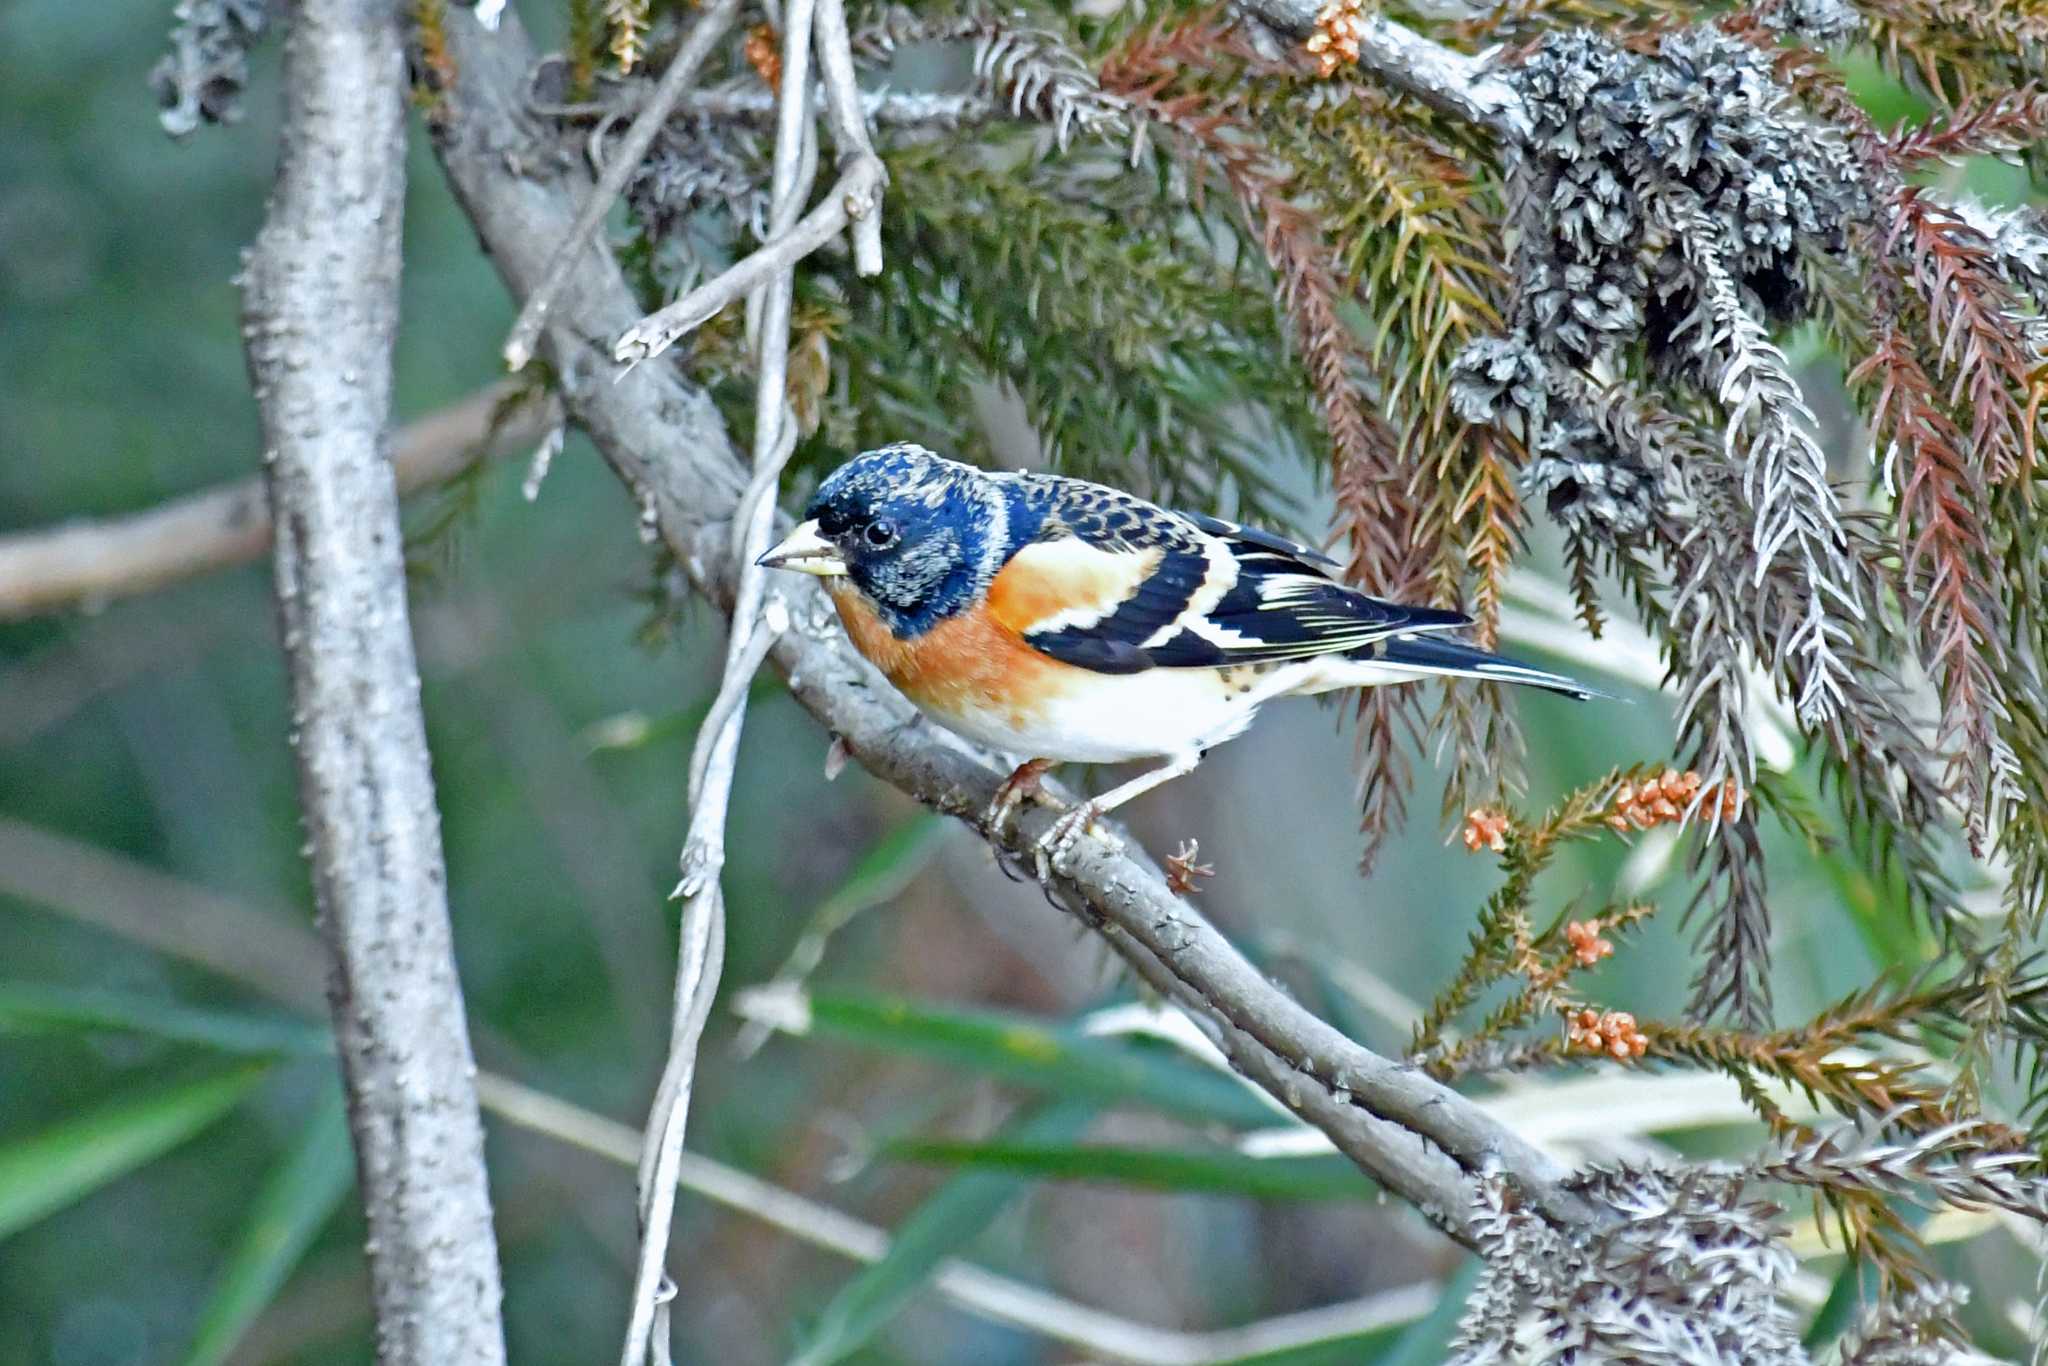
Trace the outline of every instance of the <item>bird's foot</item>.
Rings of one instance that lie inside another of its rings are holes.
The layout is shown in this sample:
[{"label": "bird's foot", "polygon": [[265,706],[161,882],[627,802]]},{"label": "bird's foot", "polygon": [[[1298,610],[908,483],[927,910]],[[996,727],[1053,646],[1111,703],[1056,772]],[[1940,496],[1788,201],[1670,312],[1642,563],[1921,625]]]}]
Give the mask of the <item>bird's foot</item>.
[{"label": "bird's foot", "polygon": [[1096,824],[1103,812],[1096,802],[1088,801],[1074,807],[1056,821],[1034,845],[1034,856],[1041,881],[1058,869],[1083,835],[1091,833],[1114,850],[1122,850],[1122,843]]},{"label": "bird's foot", "polygon": [[1043,776],[1054,766],[1054,761],[1047,759],[1032,759],[1018,766],[999,788],[985,815],[984,831],[991,840],[1000,838],[1023,801],[1028,799],[1043,805],[1058,806],[1057,802],[1041,788]]}]

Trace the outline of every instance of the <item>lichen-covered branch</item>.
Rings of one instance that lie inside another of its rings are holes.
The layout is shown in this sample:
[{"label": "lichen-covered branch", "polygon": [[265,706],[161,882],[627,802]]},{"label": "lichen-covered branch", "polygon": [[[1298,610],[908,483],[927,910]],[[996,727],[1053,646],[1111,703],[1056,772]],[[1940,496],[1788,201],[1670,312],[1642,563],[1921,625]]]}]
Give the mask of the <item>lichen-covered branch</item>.
[{"label": "lichen-covered branch", "polygon": [[[881,89],[862,89],[857,96],[862,115],[878,124],[910,128],[948,129],[998,118],[1001,112],[989,98],[976,92],[910,92]],[[775,93],[767,89],[726,87],[685,92],[670,114],[670,119],[705,119],[759,124],[773,121],[776,110]],[[606,120],[637,115],[653,96],[650,88],[626,88],[603,100],[555,102],[536,99],[528,104],[533,113],[566,120]],[[814,104],[823,106],[823,90],[814,93]]]},{"label": "lichen-covered branch", "polygon": [[396,489],[386,451],[398,302],[405,155],[406,67],[398,8],[387,0],[308,0],[295,8],[285,54],[285,117],[278,179],[245,275],[245,338],[265,444],[266,483],[276,535],[276,590],[292,698],[293,732],[320,924],[338,960],[330,994],[365,1211],[379,1360],[437,1366],[486,1366],[504,1361],[500,1282],[470,1049],[447,914],[445,869],[408,618]]}]

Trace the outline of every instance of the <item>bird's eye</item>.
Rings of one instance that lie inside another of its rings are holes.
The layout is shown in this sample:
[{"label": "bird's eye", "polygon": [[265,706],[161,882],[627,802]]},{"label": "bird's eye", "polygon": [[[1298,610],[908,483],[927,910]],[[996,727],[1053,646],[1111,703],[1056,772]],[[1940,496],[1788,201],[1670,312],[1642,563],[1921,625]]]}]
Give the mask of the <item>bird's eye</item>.
[{"label": "bird's eye", "polygon": [[864,535],[870,546],[877,548],[885,548],[896,542],[899,533],[893,523],[887,519],[883,518],[870,522],[865,529]]}]

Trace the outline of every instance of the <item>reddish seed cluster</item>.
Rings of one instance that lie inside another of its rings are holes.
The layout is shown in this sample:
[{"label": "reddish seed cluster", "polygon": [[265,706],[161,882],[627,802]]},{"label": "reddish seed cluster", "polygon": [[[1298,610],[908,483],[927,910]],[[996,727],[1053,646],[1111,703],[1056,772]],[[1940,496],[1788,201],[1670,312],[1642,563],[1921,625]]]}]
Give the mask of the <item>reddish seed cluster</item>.
[{"label": "reddish seed cluster", "polygon": [[748,31],[744,44],[744,56],[766,85],[772,88],[779,88],[781,69],[781,57],[778,37],[772,25],[763,22]]},{"label": "reddish seed cluster", "polygon": [[1475,808],[1467,813],[1463,835],[1463,840],[1468,851],[1476,852],[1483,847],[1497,853],[1505,850],[1505,837],[1512,823],[1505,812],[1489,808]]},{"label": "reddish seed cluster", "polygon": [[1639,1030],[1632,1014],[1618,1011],[1599,1012],[1591,1008],[1583,1008],[1567,1019],[1567,1041],[1569,1046],[1589,1052],[1606,1053],[1622,1063],[1643,1057],[1648,1048],[1649,1038]]},{"label": "reddish seed cluster", "polygon": [[1305,41],[1306,50],[1315,58],[1319,77],[1328,78],[1344,65],[1354,64],[1359,60],[1361,43],[1366,21],[1365,0],[1326,0],[1316,16],[1316,30]]},{"label": "reddish seed cluster", "polygon": [[[1701,789],[1702,780],[1698,772],[1669,770],[1636,784],[1624,783],[1616,792],[1605,822],[1617,832],[1646,831],[1659,825],[1678,822]],[[1731,780],[1709,790],[1701,807],[1701,815],[1719,814],[1722,819],[1731,819],[1739,812],[1743,794],[1741,788]]]},{"label": "reddish seed cluster", "polygon": [[1613,953],[1614,947],[1612,942],[1600,936],[1601,920],[1596,919],[1588,921],[1573,921],[1566,924],[1565,933],[1572,952],[1580,965],[1589,967]]}]

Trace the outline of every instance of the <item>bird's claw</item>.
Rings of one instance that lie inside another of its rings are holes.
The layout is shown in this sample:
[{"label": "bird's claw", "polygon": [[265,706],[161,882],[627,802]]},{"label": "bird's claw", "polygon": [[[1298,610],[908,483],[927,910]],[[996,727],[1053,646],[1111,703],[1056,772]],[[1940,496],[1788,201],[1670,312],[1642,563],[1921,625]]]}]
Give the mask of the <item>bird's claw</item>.
[{"label": "bird's claw", "polygon": [[1034,845],[1034,856],[1041,878],[1058,869],[1083,834],[1091,833],[1114,850],[1122,850],[1121,842],[1096,824],[1103,813],[1098,805],[1092,801],[1082,803],[1059,818]]},{"label": "bird's claw", "polygon": [[984,817],[984,830],[991,839],[1000,838],[1024,800],[1029,799],[1041,805],[1056,807],[1061,805],[1042,789],[1041,782],[1043,775],[1053,766],[1049,760],[1032,760],[1019,766],[1000,786]]}]

